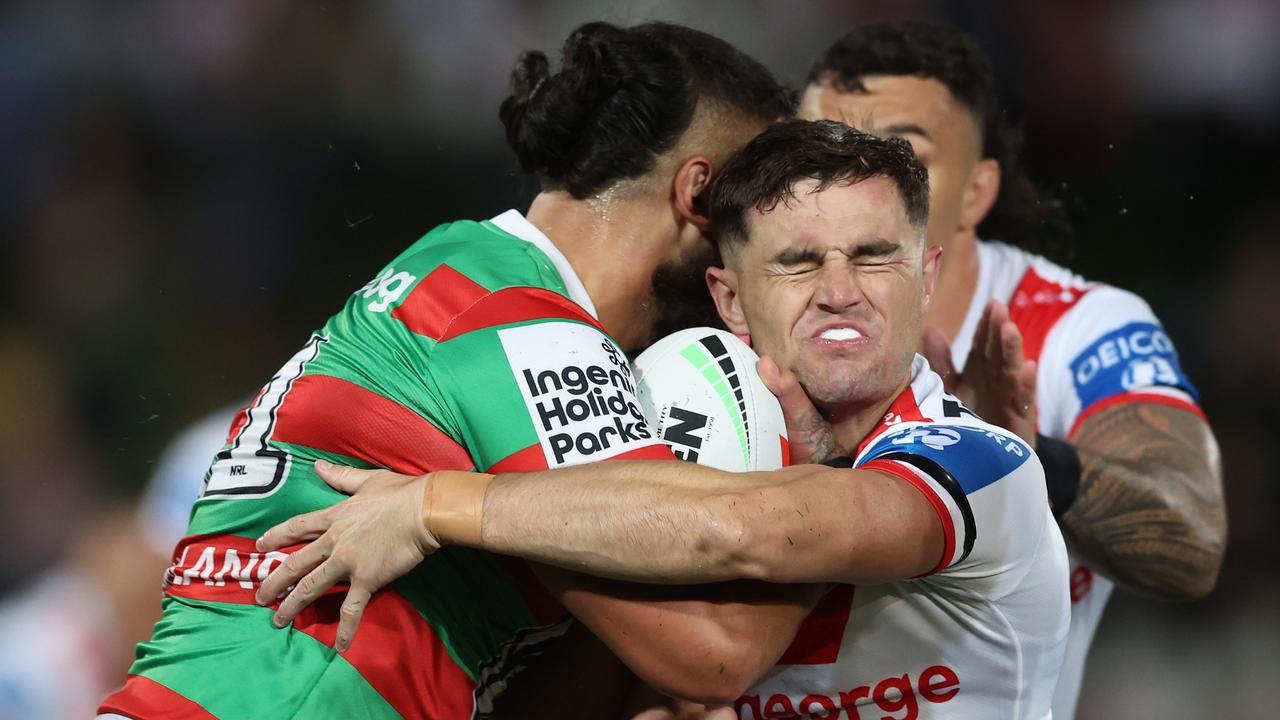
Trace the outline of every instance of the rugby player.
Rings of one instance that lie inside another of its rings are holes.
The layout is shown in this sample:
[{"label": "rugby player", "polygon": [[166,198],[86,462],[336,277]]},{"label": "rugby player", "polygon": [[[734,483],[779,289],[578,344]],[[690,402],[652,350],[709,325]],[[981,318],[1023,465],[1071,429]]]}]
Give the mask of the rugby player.
[{"label": "rugby player", "polygon": [[[1178,600],[1201,598],[1213,589],[1224,553],[1226,525],[1218,447],[1169,338],[1146,302],[1130,292],[1090,281],[1013,244],[1053,230],[1054,220],[1020,168],[1016,154],[1021,139],[1000,108],[990,64],[976,44],[957,30],[934,24],[905,22],[866,25],[852,31],[825,51],[812,67],[799,109],[802,117],[839,120],[868,132],[907,139],[930,174],[930,242],[944,249],[936,296],[926,315],[925,354],[953,391],[983,418],[1014,431],[1035,448],[1045,468],[1050,500],[1071,551],[1072,621],[1065,664],[1054,704],[1054,718],[1073,718],[1086,655],[1114,583],[1149,596]],[[978,239],[988,229],[1007,243]]]},{"label": "rugby player", "polygon": [[[463,548],[438,553],[385,593],[330,598],[276,631],[271,609],[255,604],[255,589],[286,554],[256,550],[253,538],[288,517],[342,500],[311,471],[317,458],[418,473],[438,469],[527,470],[611,458],[675,459],[648,429],[638,408],[624,351],[646,345],[663,308],[656,288],[690,279],[700,285],[711,247],[706,238],[705,194],[717,167],[768,123],[793,112],[793,99],[762,66],[716,37],[660,22],[626,29],[593,22],[571,33],[556,73],[541,52],[521,56],[499,116],[523,167],[539,175],[543,188],[525,215],[512,210],[485,222],[462,221],[440,226],[409,247],[349,299],[239,414],[212,466],[167,576],[163,615],[151,640],[140,645],[128,682],[99,707],[104,716],[138,718],[465,718],[492,714],[496,697],[550,640],[566,632],[565,607],[603,637],[649,682],[668,693],[694,695],[773,665],[818,595],[816,587],[759,587],[749,620],[736,603],[634,600],[614,586],[548,569],[539,574],[563,608],[532,579],[527,566]],[[586,417],[570,416],[562,408],[584,392],[598,400]],[[363,613],[365,629],[354,643],[337,619]],[[691,648],[685,665],[667,651],[679,643]],[[526,380],[555,373],[555,388]],[[547,411],[537,414],[525,400],[536,394]]]},{"label": "rugby player", "polygon": [[[352,500],[275,526],[259,543],[264,551],[315,538],[267,580],[259,592],[269,596],[299,581],[278,611],[288,619],[342,578],[363,593],[415,566],[406,546],[427,554],[443,544],[481,548],[631,581],[679,584],[751,579],[782,583],[839,583],[808,619],[778,664],[733,701],[741,718],[862,717],[1039,718],[1047,717],[1063,651],[1068,617],[1067,561],[1064,543],[1050,513],[1042,470],[1029,446],[1012,433],[984,422],[944,391],[942,381],[916,352],[925,308],[931,302],[941,249],[926,246],[927,176],[904,140],[876,138],[837,122],[794,120],[773,125],[725,165],[711,192],[709,218],[726,266],[709,270],[712,295],[729,330],[748,337],[764,356],[760,373],[798,417],[830,421],[831,441],[801,444],[812,452],[823,446],[839,448],[844,458],[777,471],[735,474],[687,463],[615,462],[528,473],[443,472],[415,477],[316,465],[335,488],[354,493]],[[673,662],[687,650],[678,642],[669,649]]]}]

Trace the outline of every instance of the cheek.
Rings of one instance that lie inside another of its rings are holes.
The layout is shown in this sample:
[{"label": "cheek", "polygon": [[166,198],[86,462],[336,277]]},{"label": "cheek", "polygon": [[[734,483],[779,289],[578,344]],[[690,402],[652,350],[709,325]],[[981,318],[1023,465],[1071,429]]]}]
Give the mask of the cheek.
[{"label": "cheek", "polygon": [[802,293],[793,288],[776,286],[762,289],[756,296],[750,299],[750,308],[745,308],[754,346],[758,353],[770,355],[776,357],[789,353],[787,339],[791,336],[803,318],[807,303]]},{"label": "cheek", "polygon": [[917,278],[905,277],[901,274],[885,272],[864,280],[864,293],[883,320],[890,333],[890,340],[896,342],[901,339],[898,335],[919,324],[923,294],[922,282]]}]

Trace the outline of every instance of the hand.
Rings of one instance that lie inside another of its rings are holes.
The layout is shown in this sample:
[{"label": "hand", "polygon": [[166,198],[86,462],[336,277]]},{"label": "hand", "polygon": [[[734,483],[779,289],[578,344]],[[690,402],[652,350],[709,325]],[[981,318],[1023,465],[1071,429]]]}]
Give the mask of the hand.
[{"label": "hand", "polygon": [[994,299],[987,304],[975,334],[963,373],[956,371],[952,363],[950,346],[943,334],[935,328],[926,328],[921,349],[932,367],[942,378],[947,389],[983,419],[1013,432],[1034,448],[1036,427],[1036,362],[1024,359],[1020,330],[1009,318],[1007,307]]},{"label": "hand", "polygon": [[295,616],[336,583],[350,581],[350,587],[341,608],[335,648],[340,653],[349,648],[362,615],[373,593],[407,573],[441,546],[427,530],[423,518],[424,498],[432,475],[413,477],[382,470],[361,470],[317,460],[316,472],[332,487],[353,497],[331,507],[295,517],[268,530],[257,542],[260,553],[306,541],[314,541],[294,553],[266,578],[255,595],[259,604],[269,604],[281,594],[288,593],[272,620],[279,628],[290,624]]},{"label": "hand", "polygon": [[757,364],[757,371],[765,386],[778,398],[783,410],[790,446],[791,465],[818,464],[839,455],[832,426],[813,404],[796,377],[790,370],[782,368],[772,358],[762,357]]}]

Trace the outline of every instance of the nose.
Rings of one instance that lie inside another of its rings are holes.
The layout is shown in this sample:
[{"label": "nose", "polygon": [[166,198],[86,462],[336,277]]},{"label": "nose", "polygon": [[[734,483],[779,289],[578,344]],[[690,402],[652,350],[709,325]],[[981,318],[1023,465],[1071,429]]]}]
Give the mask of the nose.
[{"label": "nose", "polygon": [[817,288],[814,295],[814,300],[818,307],[827,313],[839,314],[862,301],[864,297],[858,284],[857,274],[851,266],[842,259],[825,262],[821,269]]}]

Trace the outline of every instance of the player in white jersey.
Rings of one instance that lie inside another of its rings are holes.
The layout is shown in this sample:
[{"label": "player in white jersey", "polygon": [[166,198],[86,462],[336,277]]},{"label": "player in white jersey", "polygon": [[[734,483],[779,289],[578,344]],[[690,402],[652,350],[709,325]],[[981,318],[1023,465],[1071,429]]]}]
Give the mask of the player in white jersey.
[{"label": "player in white jersey", "polygon": [[[794,450],[809,459],[838,447],[845,461],[736,475],[696,465],[625,462],[519,475],[437,474],[417,479],[385,473],[325,472],[335,487],[349,491],[367,476],[377,479],[334,510],[301,516],[266,533],[263,549],[324,535],[292,556],[261,588],[269,595],[298,584],[279,610],[286,618],[341,578],[363,587],[408,569],[383,552],[412,542],[426,553],[441,542],[473,545],[625,580],[686,584],[743,578],[792,583],[838,583],[812,612],[774,669],[727,694],[700,696],[736,706],[740,717],[1046,718],[1064,647],[1068,610],[1065,545],[1050,514],[1040,462],[1017,435],[983,422],[943,390],[942,381],[915,352],[924,308],[930,300],[939,249],[925,247],[928,191],[924,173],[905,142],[880,140],[837,123],[793,121],[772,126],[725,165],[710,198],[710,218],[727,265],[709,272],[718,309],[731,331],[748,336],[762,355],[761,374],[789,408]],[[692,643],[670,650],[718,663],[729,659]],[[817,407],[832,421],[817,442],[802,430],[819,417]]]},{"label": "player in white jersey", "polygon": [[1114,582],[1143,593],[1173,600],[1203,597],[1214,585],[1224,549],[1226,526],[1217,445],[1197,405],[1196,391],[1181,370],[1173,345],[1148,305],[1131,293],[1084,280],[1047,260],[1006,244],[978,241],[979,233],[1014,241],[1054,234],[1064,226],[1019,170],[1016,153],[1019,137],[1000,111],[989,64],[975,43],[951,28],[911,22],[858,27],[825,51],[813,67],[799,110],[803,117],[837,119],[873,133],[907,139],[931,174],[930,242],[945,248],[936,297],[926,316],[925,354],[953,391],[986,419],[1013,430],[1035,447],[1045,467],[1050,498],[1071,550],[1072,623],[1065,664],[1054,705],[1055,719],[1073,718],[1087,651]]},{"label": "player in white jersey", "polygon": [[1067,568],[1066,550],[1047,507],[1035,508],[1042,500],[1041,472],[1029,447],[1011,434],[977,418],[943,388],[941,379],[919,355],[912,366],[912,383],[896,400],[883,421],[859,446],[850,466],[893,474],[922,490],[944,519],[945,558],[927,575],[876,584],[836,586],[821,602],[778,665],[734,703],[740,718],[813,717],[876,717],[1017,718],[1046,717],[1062,657],[1069,610],[1061,579]]}]

